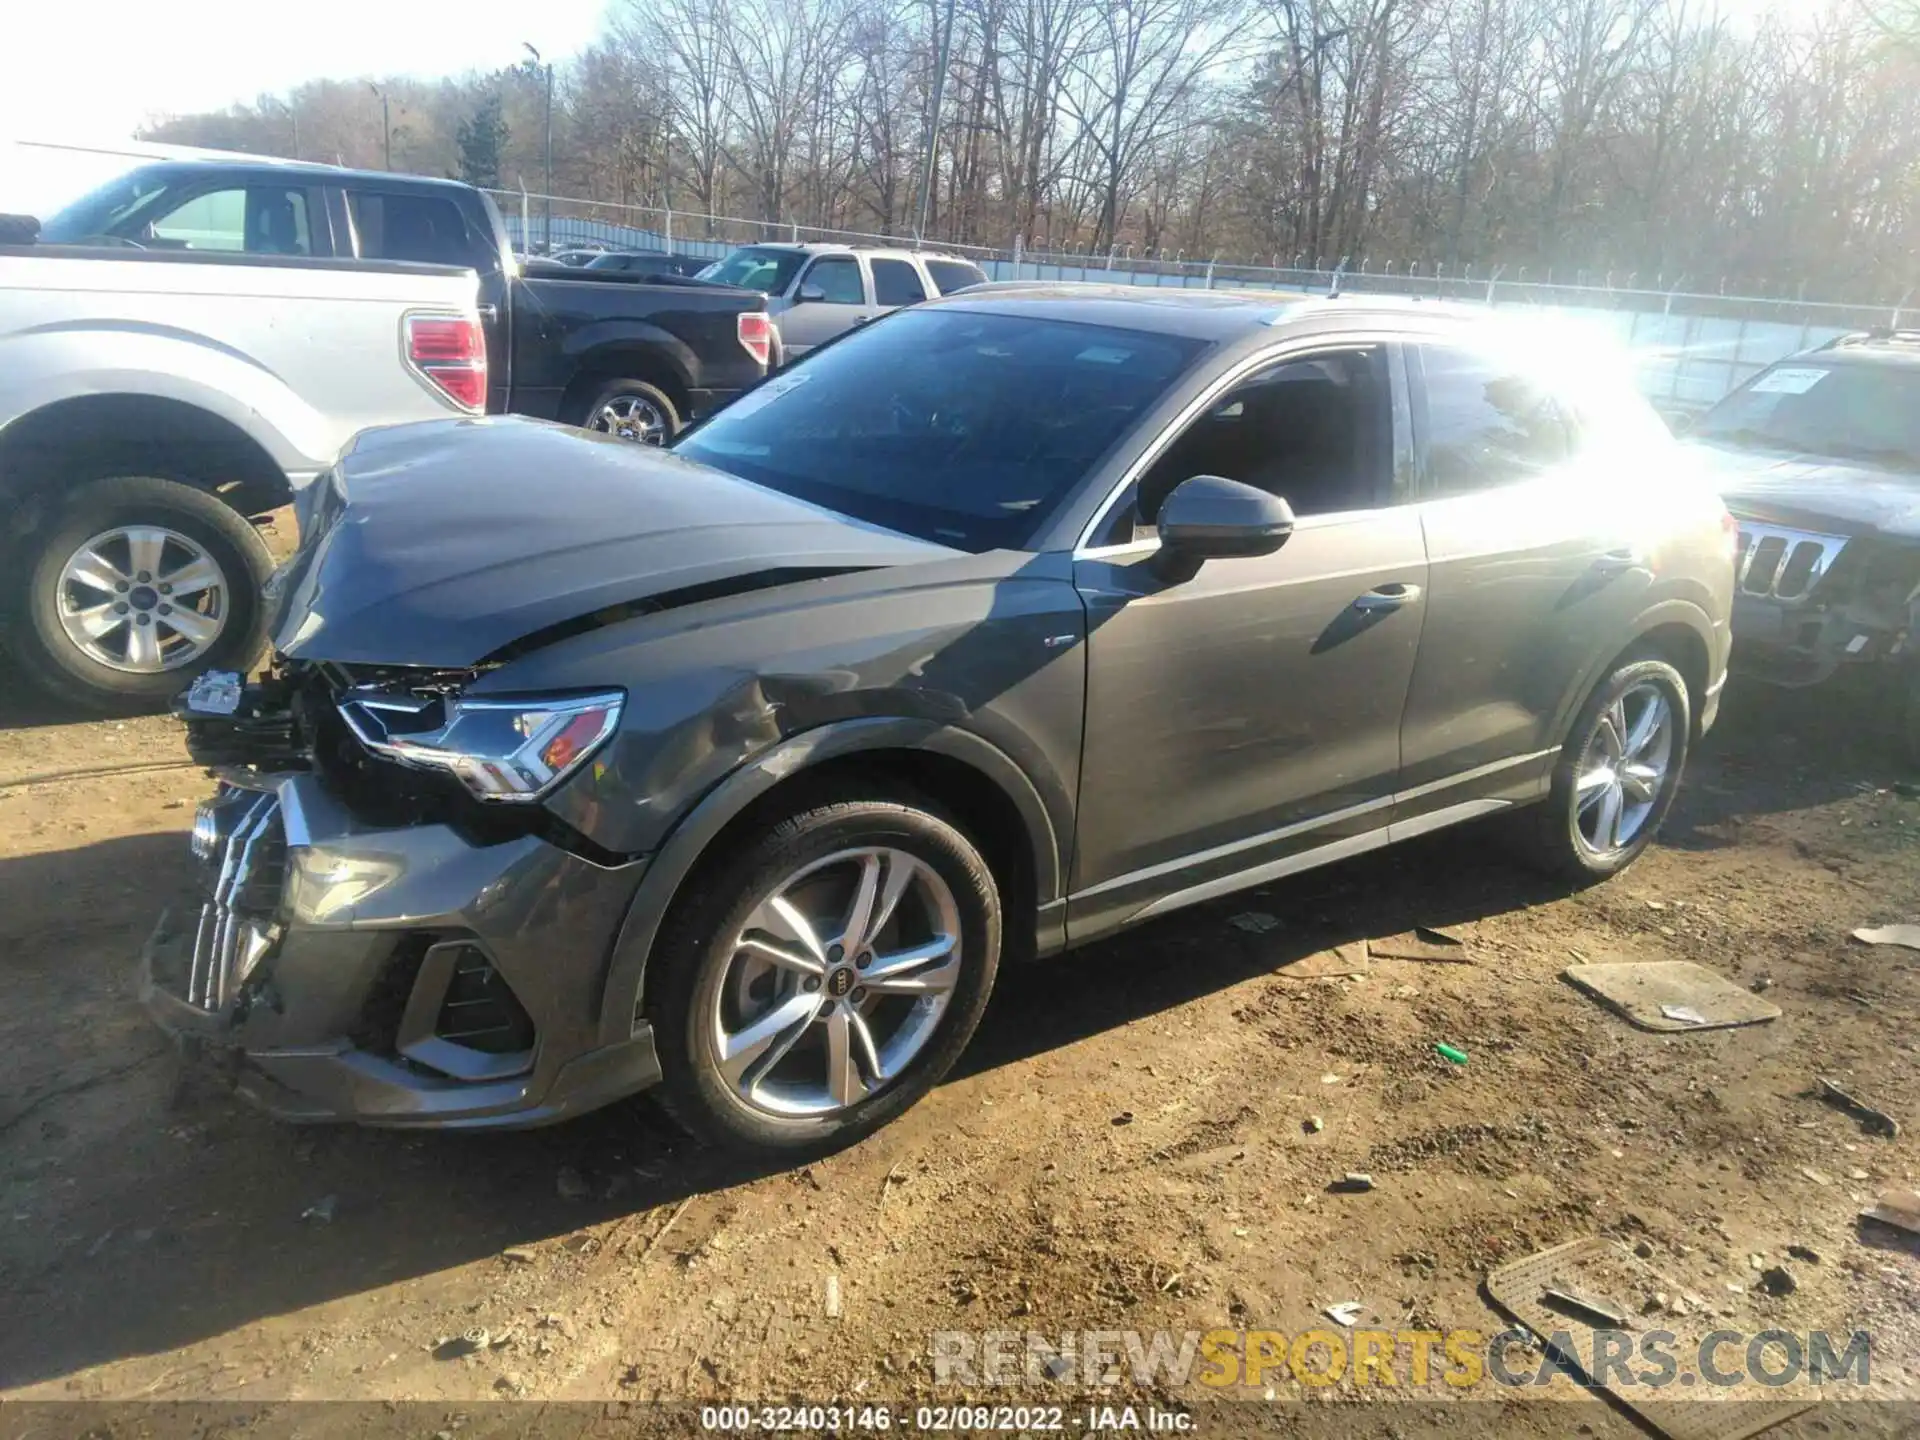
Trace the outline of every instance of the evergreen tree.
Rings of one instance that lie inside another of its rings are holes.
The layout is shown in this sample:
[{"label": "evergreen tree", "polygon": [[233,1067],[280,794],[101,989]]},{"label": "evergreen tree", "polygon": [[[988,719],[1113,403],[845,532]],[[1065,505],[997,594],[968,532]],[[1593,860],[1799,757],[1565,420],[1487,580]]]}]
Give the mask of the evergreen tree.
[{"label": "evergreen tree", "polygon": [[457,132],[460,178],[469,184],[484,188],[498,188],[500,184],[501,158],[508,136],[508,126],[503,114],[500,96],[495,92],[482,99],[470,117],[460,123]]}]

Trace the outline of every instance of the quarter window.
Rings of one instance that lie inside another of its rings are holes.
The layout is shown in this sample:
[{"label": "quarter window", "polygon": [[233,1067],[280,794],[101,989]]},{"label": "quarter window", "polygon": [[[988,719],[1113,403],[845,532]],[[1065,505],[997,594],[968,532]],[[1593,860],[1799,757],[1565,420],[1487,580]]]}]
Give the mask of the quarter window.
[{"label": "quarter window", "polygon": [[808,272],[803,284],[817,287],[824,293],[822,303],[863,305],[866,301],[857,262],[847,257],[830,257],[817,260]]},{"label": "quarter window", "polygon": [[1534,477],[1564,462],[1571,454],[1571,435],[1566,414],[1545,383],[1488,354],[1459,347],[1421,346],[1418,351],[1423,378],[1428,493],[1436,498],[1482,491]]},{"label": "quarter window", "polygon": [[942,295],[950,294],[970,286],[986,283],[986,275],[978,267],[966,262],[947,260],[927,260],[927,271]]},{"label": "quarter window", "polygon": [[926,293],[918,273],[910,263],[896,259],[875,258],[871,261],[876,303],[884,307],[897,307],[918,302],[926,298]]}]

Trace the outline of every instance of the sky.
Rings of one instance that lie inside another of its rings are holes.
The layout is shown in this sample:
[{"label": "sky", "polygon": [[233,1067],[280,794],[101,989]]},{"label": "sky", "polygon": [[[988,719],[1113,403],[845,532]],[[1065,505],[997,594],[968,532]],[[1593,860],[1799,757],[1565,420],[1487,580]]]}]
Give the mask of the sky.
[{"label": "sky", "polygon": [[503,67],[523,60],[522,41],[531,42],[549,58],[562,60],[589,44],[598,31],[605,0],[354,0],[299,5],[290,0],[91,0],[82,10],[57,0],[10,0],[0,43],[0,139],[49,139],[94,144],[126,140],[149,117],[222,108],[321,77],[405,74],[428,78]]}]

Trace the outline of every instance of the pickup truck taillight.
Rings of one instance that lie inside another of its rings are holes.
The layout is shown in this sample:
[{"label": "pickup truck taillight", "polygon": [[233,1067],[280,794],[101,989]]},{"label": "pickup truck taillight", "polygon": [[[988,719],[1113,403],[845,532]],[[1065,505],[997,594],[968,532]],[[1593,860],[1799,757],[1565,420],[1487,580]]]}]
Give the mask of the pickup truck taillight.
[{"label": "pickup truck taillight", "polygon": [[482,413],[486,405],[488,372],[484,332],[478,319],[448,315],[410,314],[404,321],[405,351],[409,365],[421,377],[463,409]]},{"label": "pickup truck taillight", "polygon": [[737,317],[737,332],[740,343],[762,366],[770,364],[772,352],[772,323],[766,312],[744,312]]}]

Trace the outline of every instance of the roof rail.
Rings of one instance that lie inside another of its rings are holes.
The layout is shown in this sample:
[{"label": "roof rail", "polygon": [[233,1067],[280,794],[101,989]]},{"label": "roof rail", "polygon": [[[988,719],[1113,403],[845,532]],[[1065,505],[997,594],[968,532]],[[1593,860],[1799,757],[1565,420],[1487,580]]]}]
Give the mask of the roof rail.
[{"label": "roof rail", "polygon": [[1836,349],[1851,345],[1868,344],[1911,344],[1920,345],[1920,328],[1908,327],[1897,328],[1886,325],[1874,325],[1863,330],[1851,332],[1836,337],[1815,348],[1822,351]]}]

